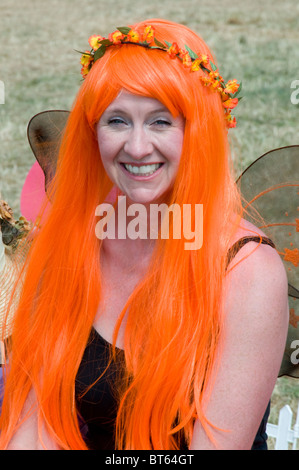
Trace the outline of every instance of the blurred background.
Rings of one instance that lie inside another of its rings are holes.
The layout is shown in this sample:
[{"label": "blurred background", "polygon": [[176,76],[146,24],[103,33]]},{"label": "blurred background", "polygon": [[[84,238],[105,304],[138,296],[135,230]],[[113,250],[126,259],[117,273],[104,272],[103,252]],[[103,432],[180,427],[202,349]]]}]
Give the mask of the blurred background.
[{"label": "blurred background", "polygon": [[[216,57],[220,72],[225,79],[236,78],[243,83],[243,99],[235,112],[238,121],[237,128],[230,131],[231,148],[237,174],[241,173],[251,162],[268,151],[280,147],[299,144],[299,104],[291,103],[292,83],[297,79],[299,88],[299,0],[277,0],[226,2],[218,0],[153,0],[146,2],[131,0],[84,0],[0,0],[0,81],[4,84],[5,102],[0,100],[0,193],[19,217],[19,202],[22,185],[29,170],[35,161],[27,140],[27,123],[34,114],[50,109],[70,109],[81,82],[80,67],[80,54],[74,51],[89,49],[88,38],[93,34],[107,35],[119,26],[129,25],[140,20],[160,17],[185,24],[196,31],[208,44]],[[299,381],[288,377],[278,379],[273,395],[270,421],[277,424],[278,410],[285,404],[290,404],[296,418],[297,403],[299,399]]]}]

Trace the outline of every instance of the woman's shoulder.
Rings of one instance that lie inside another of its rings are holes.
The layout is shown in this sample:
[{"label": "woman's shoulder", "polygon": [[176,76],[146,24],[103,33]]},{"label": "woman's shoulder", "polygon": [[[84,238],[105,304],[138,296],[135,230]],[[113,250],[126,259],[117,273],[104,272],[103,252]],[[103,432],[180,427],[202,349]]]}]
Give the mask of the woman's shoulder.
[{"label": "woman's shoulder", "polygon": [[231,239],[231,244],[233,244],[243,237],[249,237],[247,236],[254,237],[259,236],[259,235],[265,238],[269,237],[259,228],[250,222],[243,218],[242,218],[236,230]]},{"label": "woman's shoulder", "polygon": [[[241,263],[241,260],[248,260],[247,263],[242,263],[244,268],[250,264],[251,268],[256,264],[257,265],[264,264],[264,262],[275,262],[284,272],[284,268],[280,257],[275,248],[275,241],[271,239],[259,228],[245,219],[242,218],[238,227],[230,241],[230,249],[236,247],[233,257],[229,265],[230,270],[236,265]],[[261,236],[263,240],[259,240]],[[252,256],[248,255],[252,254]]]}]

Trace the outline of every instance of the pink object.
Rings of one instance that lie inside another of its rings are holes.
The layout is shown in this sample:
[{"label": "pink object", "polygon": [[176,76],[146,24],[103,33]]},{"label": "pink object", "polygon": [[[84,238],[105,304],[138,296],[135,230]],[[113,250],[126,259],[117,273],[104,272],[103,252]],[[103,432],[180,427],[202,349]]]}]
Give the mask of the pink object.
[{"label": "pink object", "polygon": [[[45,179],[44,174],[38,162],[35,162],[29,171],[26,178],[22,189],[20,203],[20,210],[22,215],[28,220],[34,222],[38,215],[44,201],[47,197],[45,190]],[[106,201],[112,203],[115,201],[117,193],[117,188],[114,186],[111,191],[108,195]],[[49,200],[44,214],[43,220],[48,213],[51,206]]]},{"label": "pink object", "polygon": [[[35,162],[29,171],[26,178],[22,189],[20,203],[20,210],[22,215],[28,220],[34,222],[38,215],[44,201],[47,197],[45,191],[45,179],[44,174],[38,162]],[[50,208],[50,203],[48,200],[48,204],[44,215],[46,215]]]}]

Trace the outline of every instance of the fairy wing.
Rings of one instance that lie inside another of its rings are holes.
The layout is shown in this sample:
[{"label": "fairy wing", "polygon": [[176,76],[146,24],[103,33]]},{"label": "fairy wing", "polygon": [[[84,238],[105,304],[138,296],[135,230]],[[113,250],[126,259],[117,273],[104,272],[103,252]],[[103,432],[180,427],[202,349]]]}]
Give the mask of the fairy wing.
[{"label": "fairy wing", "polygon": [[242,173],[237,182],[243,198],[243,206],[245,210],[245,218],[257,226],[273,241],[285,267],[288,279],[288,289],[290,316],[287,341],[279,376],[286,375],[299,378],[299,271],[298,267],[299,261],[299,152],[299,146],[295,145],[272,150],[263,155],[256,160]]},{"label": "fairy wing", "polygon": [[63,110],[49,110],[37,114],[30,119],[27,129],[27,136],[32,150],[38,163],[43,171],[45,179],[45,190],[47,190],[55,174],[60,146],[64,131],[70,112]]}]

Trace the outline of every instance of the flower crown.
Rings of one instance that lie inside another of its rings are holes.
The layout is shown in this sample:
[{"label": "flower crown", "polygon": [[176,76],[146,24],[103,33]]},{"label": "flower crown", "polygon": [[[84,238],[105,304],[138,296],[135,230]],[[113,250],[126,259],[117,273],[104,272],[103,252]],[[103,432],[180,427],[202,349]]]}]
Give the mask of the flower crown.
[{"label": "flower crown", "polygon": [[242,87],[242,83],[238,84],[236,79],[230,80],[226,83],[219,73],[217,68],[208,55],[193,52],[186,44],[184,49],[179,48],[177,42],[170,43],[164,40],[164,44],[155,38],[155,29],[150,25],[146,25],[142,31],[133,29],[129,27],[119,27],[106,38],[99,35],[92,35],[88,41],[91,47],[91,51],[80,52],[82,55],[81,62],[82,67],[80,72],[85,79],[94,63],[104,55],[107,48],[113,45],[128,44],[135,44],[146,48],[166,51],[171,59],[177,58],[181,60],[184,67],[193,72],[200,70],[205,71],[205,76],[198,77],[204,85],[220,94],[224,110],[226,123],[228,128],[236,127],[236,118],[231,115],[231,110],[235,108],[241,98],[242,97],[238,97]]}]

